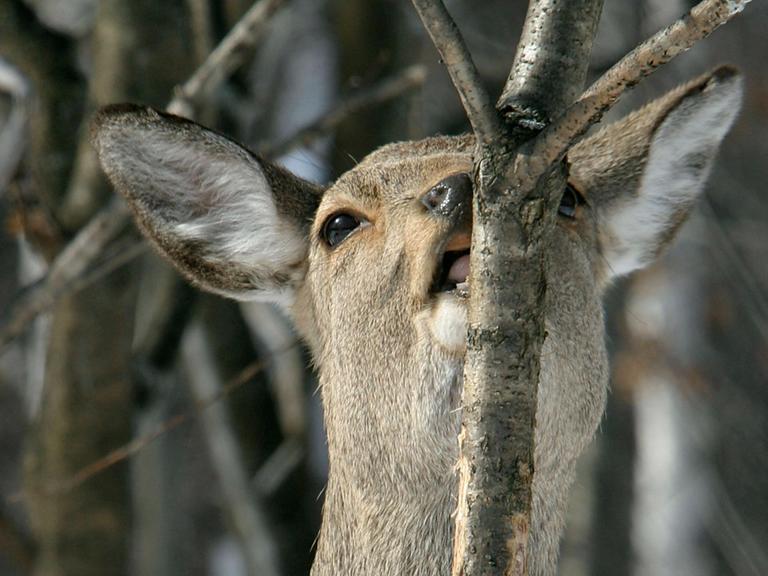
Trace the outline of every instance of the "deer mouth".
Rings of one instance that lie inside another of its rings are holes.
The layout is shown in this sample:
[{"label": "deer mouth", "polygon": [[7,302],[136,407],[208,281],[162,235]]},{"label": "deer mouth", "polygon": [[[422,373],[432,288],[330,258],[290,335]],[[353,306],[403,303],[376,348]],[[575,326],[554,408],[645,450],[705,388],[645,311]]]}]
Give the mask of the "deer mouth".
[{"label": "deer mouth", "polygon": [[471,238],[469,233],[463,232],[449,238],[439,259],[431,290],[431,294],[449,293],[461,298],[467,298],[469,294],[469,285],[468,280],[470,265],[470,250]]}]

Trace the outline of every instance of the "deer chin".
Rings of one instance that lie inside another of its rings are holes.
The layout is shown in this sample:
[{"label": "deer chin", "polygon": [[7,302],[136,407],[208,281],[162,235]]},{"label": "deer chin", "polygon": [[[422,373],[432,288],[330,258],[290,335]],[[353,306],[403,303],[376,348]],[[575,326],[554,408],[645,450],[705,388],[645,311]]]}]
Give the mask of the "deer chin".
[{"label": "deer chin", "polygon": [[455,232],[444,240],[444,245],[437,260],[430,290],[430,304],[424,312],[426,322],[431,340],[441,349],[451,355],[463,355],[466,348],[467,316],[467,309],[466,305],[469,294],[469,284],[471,229],[464,229]]},{"label": "deer chin", "polygon": [[431,338],[439,348],[452,355],[463,355],[466,348],[467,318],[467,310],[465,298],[459,297],[450,292],[437,295],[433,305],[428,312],[427,324]]}]

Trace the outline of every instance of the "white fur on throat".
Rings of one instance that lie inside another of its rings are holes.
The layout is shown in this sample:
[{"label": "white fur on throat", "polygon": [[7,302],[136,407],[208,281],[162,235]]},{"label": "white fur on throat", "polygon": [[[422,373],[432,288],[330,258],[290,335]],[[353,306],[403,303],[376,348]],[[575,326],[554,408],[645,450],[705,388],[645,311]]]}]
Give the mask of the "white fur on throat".
[{"label": "white fur on throat", "polygon": [[466,346],[467,320],[467,310],[465,302],[450,294],[441,294],[434,305],[428,323],[431,335],[440,346],[450,352],[463,354]]}]

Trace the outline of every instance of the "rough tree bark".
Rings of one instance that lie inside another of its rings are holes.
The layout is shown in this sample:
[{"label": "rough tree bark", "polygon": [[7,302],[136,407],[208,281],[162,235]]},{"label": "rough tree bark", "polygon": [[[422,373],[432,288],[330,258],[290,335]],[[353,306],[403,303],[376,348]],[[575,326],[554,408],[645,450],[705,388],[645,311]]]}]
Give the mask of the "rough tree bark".
[{"label": "rough tree bark", "polygon": [[[554,202],[565,185],[566,170],[557,163],[545,175],[519,174],[512,184],[504,176],[519,155],[527,154],[526,142],[554,118],[560,115],[581,91],[585,80],[591,47],[603,0],[585,0],[569,3],[540,1],[531,3],[515,61],[497,109],[504,113],[505,129],[492,143],[477,150],[469,315],[469,331],[462,406],[459,505],[456,528],[453,567],[453,574],[526,574],[534,456],[534,433],[541,348],[544,338],[544,256],[548,232],[554,224]],[[513,269],[515,282],[508,280]]]},{"label": "rough tree bark", "polygon": [[577,100],[585,79],[592,45],[603,0],[579,0],[567,3],[550,0],[532,0],[513,67],[497,108],[504,121],[500,131],[488,110],[487,100],[457,29],[439,0],[412,0],[450,72],[476,135],[474,217],[471,259],[468,346],[465,366],[459,463],[459,495],[452,571],[454,576],[488,574],[527,575],[527,555],[534,467],[534,435],[541,348],[544,340],[544,254],[548,234],[554,224],[555,204],[567,176],[562,160],[569,145],[589,128],[624,90],[740,12],[749,0],[704,0],[689,13],[626,56]]}]

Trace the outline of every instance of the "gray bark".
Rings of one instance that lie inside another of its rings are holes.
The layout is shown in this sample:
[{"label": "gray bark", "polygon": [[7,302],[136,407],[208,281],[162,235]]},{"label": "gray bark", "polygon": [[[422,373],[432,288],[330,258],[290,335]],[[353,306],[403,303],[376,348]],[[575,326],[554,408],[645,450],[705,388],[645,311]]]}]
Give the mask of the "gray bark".
[{"label": "gray bark", "polygon": [[509,123],[535,128],[550,123],[581,95],[586,77],[592,42],[595,36],[604,0],[578,0],[567,2],[548,0],[531,3],[510,75],[497,105],[505,115]]},{"label": "gray bark", "polygon": [[[565,170],[554,165],[541,180],[524,173],[532,187],[509,182],[504,177],[524,149],[526,136],[551,118],[561,114],[582,88],[602,1],[580,3],[532,2],[514,69],[520,78],[509,84],[498,106],[507,111],[510,102],[525,102],[519,113],[507,116],[508,127],[515,136],[507,136],[500,146],[486,147],[476,162],[476,181],[470,285],[469,332],[462,405],[459,505],[455,538],[453,574],[527,574],[527,545],[530,525],[531,487],[534,470],[534,431],[541,348],[544,338],[544,255],[547,233],[554,223],[556,200],[565,183]],[[566,56],[580,63],[564,75],[559,68]],[[509,274],[513,269],[515,281],[509,282]]]}]

